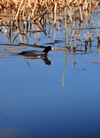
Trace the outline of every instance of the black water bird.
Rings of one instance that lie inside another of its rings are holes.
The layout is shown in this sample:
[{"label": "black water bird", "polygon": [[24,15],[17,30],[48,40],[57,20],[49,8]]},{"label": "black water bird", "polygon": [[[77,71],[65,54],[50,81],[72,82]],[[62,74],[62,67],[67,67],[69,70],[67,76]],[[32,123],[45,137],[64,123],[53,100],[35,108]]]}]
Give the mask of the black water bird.
[{"label": "black water bird", "polygon": [[17,53],[20,55],[28,57],[26,58],[35,59],[41,59],[46,63],[44,64],[51,65],[52,63],[49,59],[48,61],[47,54],[50,50],[52,50],[54,49],[50,46],[49,46],[47,47],[42,51],[32,50],[28,51],[24,51],[20,53]]},{"label": "black water bird", "polygon": [[24,51],[20,53],[17,54],[25,56],[30,57],[28,56],[32,57],[36,57],[41,56],[39,57],[46,56],[47,56],[47,53],[51,50],[52,50],[54,49],[50,46],[46,47],[43,51],[32,50],[28,51]]}]

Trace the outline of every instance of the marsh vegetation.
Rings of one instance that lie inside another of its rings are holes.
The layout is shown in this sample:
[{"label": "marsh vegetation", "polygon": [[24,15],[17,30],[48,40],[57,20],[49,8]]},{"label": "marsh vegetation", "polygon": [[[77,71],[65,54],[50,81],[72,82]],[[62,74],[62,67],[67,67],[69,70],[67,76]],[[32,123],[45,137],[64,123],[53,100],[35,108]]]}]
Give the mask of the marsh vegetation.
[{"label": "marsh vegetation", "polygon": [[[65,36],[66,46],[67,48],[71,48],[71,44],[73,38],[74,40],[74,44],[72,48],[76,48],[77,44],[76,43],[77,40],[81,41],[85,41],[87,46],[88,40],[89,42],[94,35],[93,31],[97,31],[97,35],[96,35],[99,39],[99,35],[98,32],[99,28],[95,19],[94,20],[95,15],[99,17],[99,9],[98,7],[99,1],[95,0],[89,0],[91,1],[85,0],[67,0],[69,1],[61,0],[55,0],[57,1],[51,0],[52,1],[46,0],[35,0],[37,1],[31,0],[10,0],[12,1],[1,0],[0,3],[0,27],[1,33],[4,33],[7,37],[9,39],[9,43],[14,44],[12,43],[17,43],[17,44],[21,43],[25,43],[30,44],[29,39],[30,38],[34,39],[33,40],[33,44],[37,44],[38,41],[41,41],[41,37],[40,39],[39,36],[42,32],[46,37],[50,38],[54,31],[55,34],[57,31],[60,37],[61,31],[65,32]],[[85,32],[86,36],[82,34],[82,32]],[[84,38],[80,38],[81,34],[84,36],[82,37]],[[19,37],[20,41],[16,39]],[[69,43],[66,41],[70,41]],[[70,33],[68,31],[69,29]]]}]

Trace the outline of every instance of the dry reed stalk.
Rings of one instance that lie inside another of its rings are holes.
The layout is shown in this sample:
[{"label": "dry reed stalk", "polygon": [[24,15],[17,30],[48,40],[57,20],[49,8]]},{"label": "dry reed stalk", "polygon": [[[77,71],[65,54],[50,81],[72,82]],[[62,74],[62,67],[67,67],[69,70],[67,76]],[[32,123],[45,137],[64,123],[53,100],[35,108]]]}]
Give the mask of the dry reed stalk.
[{"label": "dry reed stalk", "polygon": [[79,7],[80,13],[80,20],[83,21],[83,16],[82,11],[82,7]]},{"label": "dry reed stalk", "polygon": [[71,22],[73,21],[72,18],[73,17],[72,8],[70,8],[69,11],[66,12],[69,14],[69,18]]},{"label": "dry reed stalk", "polygon": [[25,0],[21,0],[21,2],[17,12],[15,17],[15,21],[17,19],[19,12],[24,1]]},{"label": "dry reed stalk", "polygon": [[34,6],[32,10],[33,18],[34,16],[35,11],[37,4],[37,0],[36,0]]},{"label": "dry reed stalk", "polygon": [[[55,51],[77,51],[77,52],[86,52],[85,50],[76,50],[76,49],[70,49],[70,48],[57,48],[57,47],[53,47],[53,50],[55,50]],[[87,51],[88,52],[88,51]]]},{"label": "dry reed stalk", "polygon": [[56,15],[57,3],[55,3],[54,14],[54,26],[56,23]]},{"label": "dry reed stalk", "polygon": [[86,37],[81,40],[82,41],[86,40],[92,37],[93,36],[95,35],[93,34],[90,35]]},{"label": "dry reed stalk", "polygon": [[72,37],[75,32],[75,30],[74,30],[71,36],[70,43],[69,47],[71,48]]},{"label": "dry reed stalk", "polygon": [[25,49],[25,47],[22,47],[18,48],[13,48],[3,49],[6,50],[11,50],[9,51],[13,50],[20,49]]},{"label": "dry reed stalk", "polygon": [[75,61],[80,62],[91,63],[96,64],[100,64],[100,62],[96,62],[86,61],[77,60]]}]

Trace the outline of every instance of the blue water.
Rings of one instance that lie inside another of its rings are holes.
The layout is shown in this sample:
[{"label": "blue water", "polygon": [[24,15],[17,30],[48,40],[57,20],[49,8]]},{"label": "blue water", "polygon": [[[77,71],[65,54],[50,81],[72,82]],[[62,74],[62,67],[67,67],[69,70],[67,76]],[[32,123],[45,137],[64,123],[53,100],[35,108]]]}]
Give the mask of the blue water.
[{"label": "blue water", "polygon": [[[100,68],[100,64],[86,63],[80,62],[76,62],[75,68],[72,67],[70,62],[69,55],[67,55],[67,60],[64,78],[63,81],[63,74],[64,68],[66,51],[58,52],[57,51],[55,56],[55,51],[51,51],[48,56],[49,60],[54,62],[49,66],[45,64],[42,60],[36,61],[38,60],[32,61],[28,60],[30,67],[27,63],[24,58],[0,58],[0,111],[1,109],[0,116],[0,137],[4,138],[8,137],[9,138],[23,138],[21,137],[28,138],[52,138],[50,137],[59,138],[81,138],[79,137],[86,138],[100,138],[100,85],[99,80]],[[92,61],[100,62],[98,55],[92,55]],[[83,56],[83,61],[89,59],[87,54]],[[64,83],[64,86],[61,84]]]}]

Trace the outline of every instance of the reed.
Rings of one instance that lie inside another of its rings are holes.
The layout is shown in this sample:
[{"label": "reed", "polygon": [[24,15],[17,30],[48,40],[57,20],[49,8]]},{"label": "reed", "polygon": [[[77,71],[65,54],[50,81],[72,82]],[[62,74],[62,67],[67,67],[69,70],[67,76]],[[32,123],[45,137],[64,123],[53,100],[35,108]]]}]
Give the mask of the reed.
[{"label": "reed", "polygon": [[80,17],[82,21],[83,19],[82,13],[87,10],[87,11],[92,12],[90,11],[94,10],[92,9],[97,7],[99,2],[97,1],[99,0],[65,0],[67,1],[63,0],[54,0],[56,1],[52,0],[0,0],[0,11],[4,12],[5,8],[7,12],[9,10],[11,11],[9,12],[12,17],[11,12],[13,9],[14,19],[17,20],[18,20],[19,17],[24,20],[25,19],[27,14],[27,10],[29,11],[28,14],[29,14],[29,18],[33,19],[33,21],[38,17],[40,17],[43,13],[43,12],[47,10],[47,13],[54,13],[55,18],[54,19],[54,24],[56,21],[56,15],[62,11],[66,6],[67,8],[67,13],[70,19],[71,22],[74,17],[74,15],[78,10],[80,13]]}]

